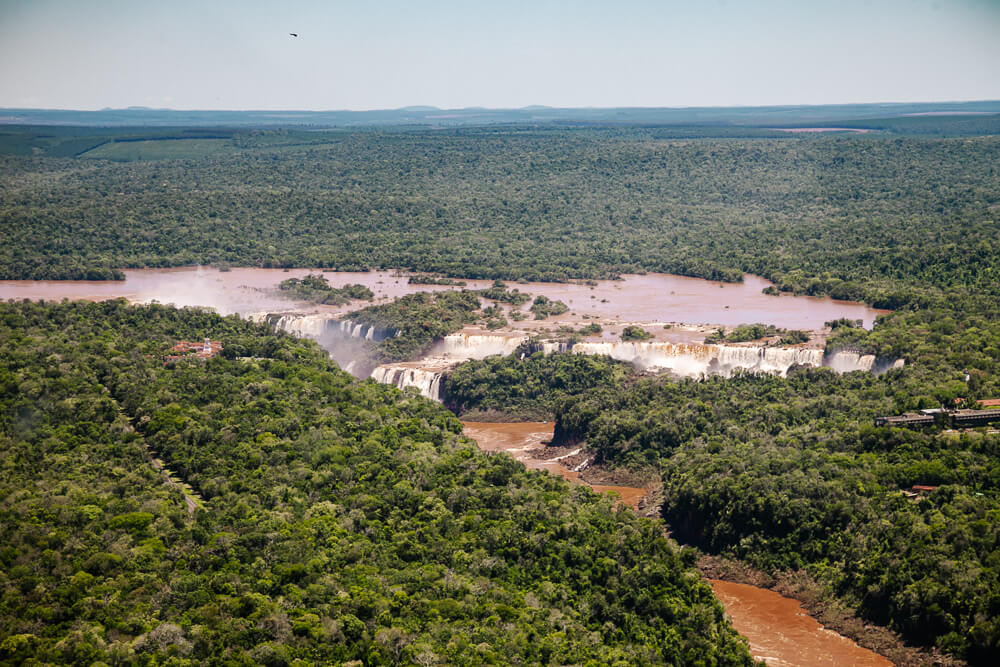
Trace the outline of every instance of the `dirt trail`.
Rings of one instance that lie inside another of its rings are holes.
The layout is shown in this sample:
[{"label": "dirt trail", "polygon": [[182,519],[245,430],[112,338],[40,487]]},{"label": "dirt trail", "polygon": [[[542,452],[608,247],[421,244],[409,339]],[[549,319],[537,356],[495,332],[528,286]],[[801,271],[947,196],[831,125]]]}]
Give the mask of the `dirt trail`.
[{"label": "dirt trail", "polygon": [[[205,509],[205,501],[195,492],[191,486],[182,480],[160,459],[156,457],[145,440],[140,437],[140,440],[150,460],[152,467],[161,473],[169,485],[177,488],[183,494],[188,514],[193,516],[197,508]],[[134,427],[130,423],[126,429],[132,433],[137,433]]]},{"label": "dirt trail", "polygon": [[193,516],[197,508],[205,508],[204,500],[189,485],[178,478],[173,471],[168,468],[160,458],[153,457],[151,461],[154,468],[161,472],[169,485],[173,486],[179,489],[183,495],[188,513]]}]

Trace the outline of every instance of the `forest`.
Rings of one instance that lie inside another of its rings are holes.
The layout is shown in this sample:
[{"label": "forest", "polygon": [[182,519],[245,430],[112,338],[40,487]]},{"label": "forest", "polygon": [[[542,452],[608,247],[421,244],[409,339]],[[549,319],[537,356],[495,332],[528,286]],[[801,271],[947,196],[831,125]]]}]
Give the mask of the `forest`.
[{"label": "forest", "polygon": [[[662,514],[678,540],[717,555],[729,556],[766,571],[806,571],[856,608],[864,618],[895,629],[912,642],[933,646],[977,664],[989,664],[1000,646],[998,542],[1000,535],[1000,437],[994,432],[944,433],[873,427],[873,416],[895,412],[910,383],[902,371],[894,370],[879,378],[859,372],[838,376],[830,370],[800,369],[785,379],[750,375],[699,382],[640,380],[624,390],[619,387],[568,398],[557,407],[557,436],[564,442],[584,442],[600,461],[661,471],[664,487]],[[916,484],[935,489],[926,495],[913,499],[903,494]]]},{"label": "forest", "polygon": [[374,294],[369,288],[359,284],[349,284],[337,289],[330,286],[325,276],[316,274],[310,274],[300,279],[292,278],[280,282],[278,286],[279,294],[291,298],[313,303],[329,305],[342,305],[354,300],[373,300]]},{"label": "forest", "polygon": [[[904,639],[976,665],[990,665],[1000,653],[1000,447],[996,431],[874,427],[875,416],[1000,398],[1000,139],[993,116],[952,121],[916,117],[869,125],[878,131],[863,135],[781,136],[755,129],[587,123],[293,132],[282,130],[188,130],[182,141],[137,131],[112,146],[113,137],[11,130],[0,141],[0,279],[118,279],[125,268],[209,264],[242,266],[420,270],[441,279],[571,280],[660,271],[732,282],[751,272],[772,280],[771,291],[859,300],[891,311],[869,331],[850,321],[832,321],[827,350],[846,348],[877,355],[876,374],[793,368],[785,378],[744,373],[696,382],[644,375],[609,359],[532,353],[467,362],[443,380],[444,404],[462,417],[555,420],[558,444],[581,443],[606,471],[653,473],[663,480],[662,517],[674,538],[703,554],[730,558],[765,572],[803,573],[861,618],[898,631]],[[338,662],[653,664],[663,662],[745,663],[750,659],[691,568],[694,551],[671,548],[660,529],[585,492],[474,449],[444,407],[343,375],[313,345],[207,312],[109,304],[4,304],[2,399],[2,660],[17,665],[28,655],[52,662],[249,663]],[[411,359],[465,324],[500,322],[476,293],[420,294],[356,311],[350,318],[403,332],[377,343],[378,360]],[[175,340],[211,334],[225,345],[214,360],[163,365],[159,357]],[[207,504],[188,517],[182,495],[146,462],[153,452]],[[525,295],[497,284],[492,298],[526,304]],[[747,321],[734,340],[773,332]],[[794,344],[804,334],[773,331]],[[651,335],[636,325],[629,339]]]},{"label": "forest", "polygon": [[312,142],[277,131],[237,134],[245,150],[130,162],[10,154],[0,155],[0,232],[9,241],[0,248],[0,278],[116,278],[122,268],[210,264],[279,267],[418,269],[452,277],[551,280],[612,277],[627,272],[660,271],[735,282],[747,271],[770,278],[782,290],[860,300],[895,309],[950,289],[997,294],[1000,270],[996,208],[1000,163],[1000,136],[955,137],[880,135],[768,138],[671,138],[650,127],[579,128],[503,126],[441,130],[313,133]]},{"label": "forest", "polygon": [[345,318],[355,323],[374,326],[393,333],[372,346],[368,355],[377,363],[415,359],[426,353],[435,342],[480,318],[480,302],[474,291],[420,292],[395,299],[389,303],[374,305],[349,313]]},{"label": "forest", "polygon": [[[952,296],[952,308],[905,310],[880,317],[871,332],[850,321],[836,321],[827,348],[857,347],[884,359],[906,358],[906,366],[879,374],[793,367],[786,378],[742,372],[698,381],[643,376],[626,365],[607,359],[566,354],[496,357],[460,364],[443,381],[443,402],[461,416],[504,420],[555,419],[556,445],[585,445],[599,467],[647,476],[651,470],[664,481],[662,515],[677,540],[710,555],[729,557],[768,573],[806,572],[830,594],[870,621],[894,629],[912,643],[938,649],[974,664],[990,665],[1000,649],[1000,436],[993,428],[949,432],[939,426],[923,430],[874,427],[874,417],[1000,397],[1000,304]],[[937,488],[916,498],[905,495],[914,485]]]},{"label": "forest", "polygon": [[[0,304],[0,638],[0,664],[281,665],[578,664],[582,665],[753,664],[744,642],[730,627],[710,589],[692,569],[693,560],[667,541],[657,523],[614,508],[609,499],[549,475],[532,474],[506,456],[481,453],[452,414],[429,400],[341,373],[314,342],[271,333],[268,327],[198,309],[130,305],[122,301]],[[174,342],[203,336],[222,342],[222,352],[211,359],[163,361]],[[154,455],[201,500],[189,511],[181,491],[151,464]]]},{"label": "forest", "polygon": [[555,416],[557,407],[568,397],[587,393],[598,388],[613,390],[624,384],[634,372],[631,365],[605,357],[585,355],[531,353],[530,345],[526,345],[508,357],[492,356],[482,360],[462,363],[444,376],[441,398],[447,407],[464,419],[474,421],[551,421]]},{"label": "forest", "polygon": [[[433,345],[447,335],[458,331],[467,325],[478,324],[492,330],[508,324],[499,303],[520,306],[531,300],[531,296],[498,280],[488,289],[415,293],[398,298],[386,303],[373,305],[348,313],[344,318],[358,324],[369,325],[390,334],[381,340],[366,345],[366,354],[374,364],[387,362],[415,360],[427,353]],[[552,301],[543,295],[537,295],[530,309],[537,320],[566,312],[569,308],[560,301]],[[493,301],[494,305],[482,307],[480,297]],[[512,315],[519,316],[519,311],[511,311]]]}]

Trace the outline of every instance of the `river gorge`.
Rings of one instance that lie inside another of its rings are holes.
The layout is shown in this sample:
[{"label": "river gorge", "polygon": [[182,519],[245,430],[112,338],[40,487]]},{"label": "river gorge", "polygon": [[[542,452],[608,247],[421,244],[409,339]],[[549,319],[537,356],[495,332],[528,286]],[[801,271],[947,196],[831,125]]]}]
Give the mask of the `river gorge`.
[{"label": "river gorge", "polygon": [[[733,284],[665,275],[624,276],[622,280],[585,283],[540,283],[516,285],[523,292],[565,301],[568,312],[545,320],[510,321],[498,332],[470,327],[442,338],[424,358],[372,367],[360,361],[365,343],[396,335],[393,330],[351,322],[345,315],[368,304],[356,301],[342,306],[319,306],[282,299],[275,288],[281,280],[308,275],[309,270],[235,269],[230,271],[190,268],[127,270],[125,282],[60,281],[0,281],[0,299],[127,299],[133,302],[157,302],[208,308],[269,323],[274,329],[318,340],[348,373],[403,388],[413,387],[426,397],[438,400],[445,372],[461,361],[520,351],[604,355],[634,364],[642,370],[695,378],[742,369],[783,374],[793,365],[828,366],[839,372],[881,370],[876,358],[850,350],[824,352],[824,322],[841,318],[860,321],[869,328],[881,312],[861,304],[808,297],[763,295],[767,282],[753,275]],[[791,601],[763,589],[712,582],[736,628],[748,638],[754,655],[774,665],[892,664],[820,626]],[[601,492],[614,492],[626,506],[641,508],[648,490],[636,487],[589,484],[580,476],[588,461],[579,449],[546,458],[539,453],[552,436],[552,423],[497,424],[468,422],[464,432],[485,451],[504,451],[530,468],[548,471]],[[757,322],[811,332],[808,343],[786,346],[760,343],[708,344],[702,341],[717,328]],[[324,273],[333,287],[354,283],[369,286],[378,304],[415,292],[456,288],[408,283],[408,276],[385,270],[362,273]],[[600,325],[601,331],[570,343],[560,339],[558,327],[592,323]],[[646,341],[622,341],[625,326],[641,326],[653,336]],[[466,288],[488,288],[492,281],[468,280]],[[904,363],[896,359],[881,366]]]},{"label": "river gorge", "polygon": [[[834,667],[844,665],[860,667],[887,667],[893,665],[889,660],[824,627],[807,613],[797,601],[766,589],[746,584],[717,580],[709,580],[715,594],[723,604],[736,630],[748,640],[752,655],[773,667]],[[648,490],[636,487],[593,484],[586,481],[580,471],[581,464],[567,465],[580,450],[545,458],[545,445],[553,438],[552,422],[502,423],[463,422],[465,435],[475,440],[484,451],[506,453],[530,468],[558,475],[575,484],[583,484],[600,493],[612,493],[620,502],[637,510],[644,509]]]}]

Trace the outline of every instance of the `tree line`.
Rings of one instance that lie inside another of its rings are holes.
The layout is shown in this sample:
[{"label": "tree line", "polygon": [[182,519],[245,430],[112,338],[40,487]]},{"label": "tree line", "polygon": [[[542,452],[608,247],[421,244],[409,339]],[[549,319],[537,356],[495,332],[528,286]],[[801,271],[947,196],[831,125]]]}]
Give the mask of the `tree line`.
[{"label": "tree line", "polygon": [[273,267],[394,268],[429,271],[449,277],[548,280],[613,277],[628,272],[659,271],[733,282],[749,271],[770,278],[782,290],[863,301],[891,309],[915,303],[924,287],[996,293],[1000,278],[997,212],[1000,138],[988,136],[957,138],[843,137],[665,140],[642,128],[618,128],[614,131],[496,129],[487,131],[343,132],[315,145],[260,145],[251,150],[181,160],[129,163],[2,155],[0,230],[9,241],[0,250],[0,278],[120,278],[119,268],[212,264]]}]

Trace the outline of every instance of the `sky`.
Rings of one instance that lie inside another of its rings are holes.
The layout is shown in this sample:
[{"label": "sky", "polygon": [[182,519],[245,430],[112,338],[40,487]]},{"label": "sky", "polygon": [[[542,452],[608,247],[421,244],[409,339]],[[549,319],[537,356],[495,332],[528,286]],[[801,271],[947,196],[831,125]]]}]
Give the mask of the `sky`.
[{"label": "sky", "polygon": [[411,106],[516,108],[531,105],[563,107],[663,107],[1000,100],[1000,0],[634,0],[557,2],[552,0],[283,0],[0,0],[0,107],[84,109],[113,108],[367,110]]}]

